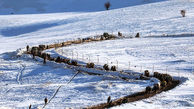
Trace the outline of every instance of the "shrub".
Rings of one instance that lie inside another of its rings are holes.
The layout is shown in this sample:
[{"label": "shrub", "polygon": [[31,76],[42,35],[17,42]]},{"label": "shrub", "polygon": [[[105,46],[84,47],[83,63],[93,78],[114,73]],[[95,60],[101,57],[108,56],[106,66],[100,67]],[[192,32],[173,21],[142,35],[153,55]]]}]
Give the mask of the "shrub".
[{"label": "shrub", "polygon": [[94,68],[94,65],[96,64],[92,63],[87,63],[86,67],[89,68]]},{"label": "shrub", "polygon": [[104,64],[103,68],[108,71],[109,70],[109,66],[106,64]]},{"label": "shrub", "polygon": [[185,10],[181,10],[180,12],[183,18],[184,16],[185,18],[186,11]]},{"label": "shrub", "polygon": [[116,66],[112,66],[111,69],[112,71],[116,71]]},{"label": "shrub", "polygon": [[111,6],[110,2],[106,2],[104,5],[107,11],[108,9],[109,11],[110,6]]},{"label": "shrub", "polygon": [[144,76],[150,77],[149,76],[149,71],[147,70],[144,71]]},{"label": "shrub", "polygon": [[78,65],[77,61],[73,60],[71,61],[71,65],[77,66]]},{"label": "shrub", "polygon": [[152,90],[150,86],[148,86],[147,85],[146,90],[147,93],[151,92],[151,90]]}]

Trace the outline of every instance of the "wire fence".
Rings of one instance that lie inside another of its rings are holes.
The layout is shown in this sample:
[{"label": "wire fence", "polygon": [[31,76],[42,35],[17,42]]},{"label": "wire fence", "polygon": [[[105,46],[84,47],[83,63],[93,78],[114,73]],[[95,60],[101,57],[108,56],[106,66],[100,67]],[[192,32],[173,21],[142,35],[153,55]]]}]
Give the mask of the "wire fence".
[{"label": "wire fence", "polygon": [[138,72],[143,74],[145,70],[149,70],[149,71],[152,75],[154,72],[167,73],[174,73],[172,74],[179,77],[184,76],[189,76],[190,74],[194,74],[193,66],[194,66],[192,62],[191,64],[190,73],[184,73],[183,74],[184,70],[179,64],[175,66],[174,65],[172,66],[164,65],[162,68],[161,65],[153,64],[146,64],[148,65],[142,64],[136,64],[130,61],[127,62],[127,59],[125,63],[121,62],[117,59],[110,59],[107,57],[100,57],[99,55],[95,56],[92,56],[88,54],[81,54],[76,51],[70,51],[62,49],[58,49],[57,52],[65,57],[75,60],[80,61],[83,63],[88,63],[93,62],[95,65],[102,66],[105,64],[108,64],[110,66],[116,66],[116,67],[119,71],[124,70],[130,70],[134,72]]}]

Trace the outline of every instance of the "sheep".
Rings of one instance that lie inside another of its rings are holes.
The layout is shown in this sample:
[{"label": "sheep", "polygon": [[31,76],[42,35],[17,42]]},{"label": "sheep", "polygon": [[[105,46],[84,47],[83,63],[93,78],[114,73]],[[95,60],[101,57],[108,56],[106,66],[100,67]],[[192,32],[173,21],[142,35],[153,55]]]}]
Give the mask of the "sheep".
[{"label": "sheep", "polygon": [[112,66],[111,69],[112,71],[116,71],[116,66]]},{"label": "sheep", "polygon": [[109,70],[109,66],[106,64],[104,64],[103,68],[108,71]]},{"label": "sheep", "polygon": [[61,57],[60,59],[59,55],[55,61],[56,62],[61,63]]},{"label": "sheep", "polygon": [[158,72],[154,72],[154,77],[158,78],[159,73]]},{"label": "sheep", "polygon": [[32,56],[33,54],[33,59],[35,59],[35,56],[38,55],[38,47],[32,47],[31,52]]},{"label": "sheep", "polygon": [[120,32],[118,32],[118,36],[122,37],[122,33]]},{"label": "sheep", "polygon": [[48,99],[46,98],[44,99],[45,105],[48,103]]},{"label": "sheep", "polygon": [[149,77],[149,71],[147,70],[145,70],[144,73],[145,76]]},{"label": "sheep", "polygon": [[77,66],[78,65],[77,61],[73,60],[72,62],[71,60],[71,65]]},{"label": "sheep", "polygon": [[108,105],[111,101],[111,97],[110,95],[107,99],[107,100]]},{"label": "sheep", "polygon": [[160,89],[160,84],[158,83],[156,84],[154,84],[153,91],[156,91]]},{"label": "sheep", "polygon": [[39,49],[43,50],[47,47],[45,45],[39,45]]},{"label": "sheep", "polygon": [[185,17],[186,10],[185,12],[185,10],[181,10],[180,12],[183,18],[184,17]]},{"label": "sheep", "polygon": [[166,81],[162,81],[161,83],[161,87],[166,87],[167,83]]},{"label": "sheep", "polygon": [[94,65],[96,64],[92,63],[87,63],[86,67],[89,68],[94,68]]},{"label": "sheep", "polygon": [[148,86],[146,88],[146,93],[150,93],[152,89],[150,88],[152,87]]}]

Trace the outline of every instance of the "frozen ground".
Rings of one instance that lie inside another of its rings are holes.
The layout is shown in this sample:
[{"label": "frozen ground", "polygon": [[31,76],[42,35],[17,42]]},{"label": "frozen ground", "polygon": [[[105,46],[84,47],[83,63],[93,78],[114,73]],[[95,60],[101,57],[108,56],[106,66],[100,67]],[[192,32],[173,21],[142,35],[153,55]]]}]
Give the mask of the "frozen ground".
[{"label": "frozen ground", "polygon": [[[153,35],[163,36],[169,34],[192,34],[194,25],[194,2],[191,0],[171,0],[147,4],[137,5],[138,2],[129,7],[117,9],[119,6],[109,11],[102,11],[102,8],[85,12],[83,8],[82,14],[75,10],[68,10],[64,13],[41,14],[35,9],[22,10],[24,9],[13,10],[22,15],[0,15],[0,87],[0,108],[4,107],[13,108],[27,108],[31,103],[34,107],[43,106],[43,99],[46,97],[50,98],[59,86],[63,85],[56,96],[46,108],[82,107],[102,102],[106,102],[106,98],[111,95],[113,99],[142,90],[151,82],[147,81],[136,81],[128,83],[123,81],[105,77],[91,76],[80,74],[77,75],[70,84],[66,84],[76,72],[71,69],[63,68],[63,65],[52,63],[42,66],[42,62],[33,60],[28,56],[23,56],[16,59],[14,51],[19,48],[23,48],[28,44],[31,46],[42,44],[48,44],[92,36],[106,32],[117,34],[117,31],[121,31],[124,35],[128,36],[135,35],[138,31],[143,38],[137,39],[129,39],[101,42],[79,45],[58,49],[57,53],[72,58],[71,53],[74,52],[73,58],[77,58],[76,54],[79,53],[78,58],[86,62],[90,60],[97,63],[97,57],[99,57],[99,64],[107,63],[117,65],[116,59],[118,61],[119,69],[129,69],[129,61],[130,63],[130,69],[141,72],[146,69],[167,73],[180,78],[183,82],[181,85],[170,91],[162,93],[154,97],[148,99],[122,105],[114,108],[194,108],[194,76],[193,72],[194,62],[194,40],[193,35],[179,35],[175,37],[147,37]],[[10,12],[5,6],[10,2],[3,0],[0,5],[5,7],[0,9],[0,14],[6,14]],[[45,9],[43,1],[35,0],[32,4],[36,3],[40,4],[37,8],[41,10]],[[180,9],[186,9],[186,17],[182,18],[180,15]],[[25,12],[34,13],[39,14],[25,14]],[[45,12],[51,12],[47,8]],[[62,12],[60,9],[54,12]],[[100,10],[102,12],[93,12]],[[70,13],[73,11],[78,13]]]}]

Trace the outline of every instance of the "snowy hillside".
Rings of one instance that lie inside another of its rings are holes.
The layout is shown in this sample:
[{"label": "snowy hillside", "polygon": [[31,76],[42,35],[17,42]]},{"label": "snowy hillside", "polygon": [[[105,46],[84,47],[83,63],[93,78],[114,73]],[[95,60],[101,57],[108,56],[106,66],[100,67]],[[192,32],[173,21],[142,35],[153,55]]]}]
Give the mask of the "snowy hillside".
[{"label": "snowy hillside", "polygon": [[111,5],[110,9],[114,9],[121,8],[129,6],[139,5],[156,2],[165,1],[163,0],[122,0],[122,2],[121,2],[118,0],[1,0],[0,3],[0,14],[21,14],[40,13],[47,13],[66,12],[85,12],[104,11],[105,9],[104,4],[108,1],[110,1]]},{"label": "snowy hillside", "polygon": [[[139,31],[141,38],[123,39],[77,45],[56,49],[49,50],[54,55],[59,55],[71,58],[77,59],[83,62],[88,62],[92,61],[96,64],[102,65],[108,63],[111,65],[118,65],[120,70],[132,70],[141,73],[148,68],[151,72],[158,71],[162,73],[167,73],[182,81],[181,85],[167,92],[164,92],[151,98],[121,105],[113,108],[140,108],[153,108],[194,108],[194,75],[193,71],[194,65],[194,4],[193,0],[122,0],[122,2],[115,0],[109,0],[111,4],[111,10],[105,12],[104,4],[105,0],[13,0],[0,0],[0,108],[27,108],[31,104],[32,108],[43,107],[45,97],[51,98],[60,85],[61,88],[53,100],[48,104],[46,108],[56,108],[56,109],[68,107],[81,108],[100,103],[106,102],[108,95],[115,99],[140,91],[144,90],[146,86],[154,84],[148,80],[140,81],[133,80],[129,82],[123,81],[117,78],[113,78],[105,76],[95,76],[87,75],[83,73],[79,74],[69,83],[68,82],[76,73],[75,69],[69,69],[66,65],[49,62],[44,66],[41,59],[33,60],[30,55],[23,55],[19,58],[16,54],[27,45],[33,46],[43,44],[49,44],[95,36],[107,32],[113,34],[117,34],[119,30],[125,37],[133,37]],[[186,17],[182,17],[180,13],[182,9],[186,10]],[[99,62],[96,61],[99,57]]]}]

